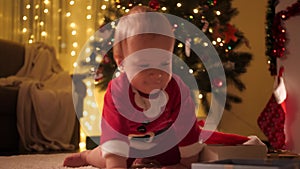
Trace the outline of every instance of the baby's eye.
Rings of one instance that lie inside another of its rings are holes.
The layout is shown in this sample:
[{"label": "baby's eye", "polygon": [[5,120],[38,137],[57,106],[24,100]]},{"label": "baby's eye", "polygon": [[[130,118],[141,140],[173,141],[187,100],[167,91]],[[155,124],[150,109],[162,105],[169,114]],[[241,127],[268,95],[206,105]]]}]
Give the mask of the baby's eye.
[{"label": "baby's eye", "polygon": [[170,64],[170,62],[164,62],[160,64],[162,65],[160,66],[169,66]]},{"label": "baby's eye", "polygon": [[149,64],[139,64],[141,65],[137,65],[142,68],[146,68],[150,66]]}]

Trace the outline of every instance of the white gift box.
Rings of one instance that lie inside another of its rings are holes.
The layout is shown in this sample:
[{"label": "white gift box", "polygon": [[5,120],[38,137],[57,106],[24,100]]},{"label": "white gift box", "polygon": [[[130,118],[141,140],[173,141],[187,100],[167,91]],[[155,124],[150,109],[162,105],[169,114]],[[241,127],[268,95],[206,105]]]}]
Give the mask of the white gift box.
[{"label": "white gift box", "polygon": [[203,163],[193,163],[192,165],[192,169],[299,169],[300,167],[300,162],[298,158],[298,160],[286,159],[236,159],[233,159],[229,160],[223,160],[211,162]]},{"label": "white gift box", "polygon": [[266,146],[260,145],[238,145],[234,146],[214,145],[208,145],[203,148],[203,149],[200,154],[199,159],[200,162],[204,162],[220,160],[229,159],[265,159],[267,156],[267,150]]}]

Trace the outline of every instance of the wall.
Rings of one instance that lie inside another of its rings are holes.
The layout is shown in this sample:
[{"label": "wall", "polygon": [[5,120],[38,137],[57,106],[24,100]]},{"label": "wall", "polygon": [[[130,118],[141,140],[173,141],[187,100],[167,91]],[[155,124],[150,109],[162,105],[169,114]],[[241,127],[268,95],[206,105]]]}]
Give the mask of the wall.
[{"label": "wall", "polygon": [[251,48],[243,47],[240,48],[241,51],[249,52],[253,54],[253,59],[245,74],[241,75],[241,80],[246,84],[246,90],[242,92],[238,91],[231,86],[228,87],[228,91],[236,94],[242,97],[243,101],[241,104],[234,104],[232,110],[224,112],[219,128],[222,131],[245,135],[258,135],[261,139],[265,139],[265,137],[258,127],[257,123],[257,119],[266,104],[272,93],[273,79],[268,70],[267,58],[265,55],[265,20],[267,5],[267,0],[255,0],[251,1],[239,0],[233,0],[231,4],[239,10],[239,14],[233,18],[232,23],[243,32],[248,39],[250,43]]},{"label": "wall", "polygon": [[[239,50],[253,53],[253,59],[247,73],[241,76],[241,80],[245,83],[247,89],[242,92],[236,91],[236,89],[229,86],[229,91],[237,94],[243,98],[243,103],[239,104],[234,104],[231,111],[225,111],[221,122],[218,128],[222,131],[246,135],[255,134],[262,138],[265,138],[257,126],[256,121],[258,116],[266,104],[272,92],[273,80],[268,71],[267,59],[265,56],[265,20],[267,0],[254,0],[250,1],[240,0],[233,0],[233,6],[239,10],[239,15],[232,19],[232,23],[243,32],[248,39],[251,45],[251,49],[243,47]],[[70,27],[70,23],[74,22],[78,26],[72,28],[77,30],[79,35],[90,35],[89,32],[84,31],[88,26],[92,27],[92,22],[84,18],[87,13],[98,13],[95,11],[82,11],[78,12],[78,8],[83,6],[85,10],[88,4],[77,0],[74,6],[67,5],[67,8],[62,8],[62,13],[69,11],[73,14],[68,18],[61,14],[61,16],[65,22],[63,32],[71,38],[65,41],[69,45],[59,54],[59,58],[65,69],[72,69],[75,58],[70,56],[70,52],[67,49],[78,51],[72,47],[72,42],[77,40],[78,46],[82,46],[86,39],[85,37],[74,36],[70,34],[72,30]],[[14,1],[0,0],[0,22],[3,23],[3,29],[5,30],[0,32],[0,37],[3,38],[19,41],[19,33],[12,34],[6,31],[12,31],[11,27],[22,21],[13,18],[13,24],[10,17],[17,15],[14,10],[21,7]],[[52,7],[54,12],[49,14],[49,16],[57,15],[56,10],[58,3]],[[53,38],[56,45],[57,37],[55,36],[51,36],[48,38]],[[18,37],[8,37],[8,35],[18,35]],[[51,29],[57,27],[52,25]],[[83,22],[76,22],[74,21],[85,21]]]},{"label": "wall", "polygon": [[[292,151],[296,153],[300,153],[300,135],[299,131],[300,125],[300,111],[299,106],[300,94],[299,85],[300,81],[299,74],[299,69],[300,71],[299,64],[300,60],[299,55],[300,50],[299,47],[300,39],[299,32],[300,16],[292,17],[285,22],[286,33],[288,41],[286,45],[287,52],[284,59],[278,59],[278,68],[284,65],[284,72],[283,76],[287,93],[286,106],[287,110],[285,126],[287,149]],[[283,10],[290,6],[297,1],[295,0],[285,0],[280,2],[276,8],[276,12]]]}]

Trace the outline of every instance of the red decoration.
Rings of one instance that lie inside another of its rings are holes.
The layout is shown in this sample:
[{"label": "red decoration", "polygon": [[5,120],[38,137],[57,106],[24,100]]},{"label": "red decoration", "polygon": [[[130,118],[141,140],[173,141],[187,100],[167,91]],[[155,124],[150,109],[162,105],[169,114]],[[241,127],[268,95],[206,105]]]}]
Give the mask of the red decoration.
[{"label": "red decoration", "polygon": [[226,24],[225,39],[225,43],[229,43],[231,40],[235,42],[238,40],[238,39],[235,34],[237,31],[237,30],[234,26],[230,24]]},{"label": "red decoration", "polygon": [[209,0],[207,1],[209,5],[214,6],[217,4],[217,0]]},{"label": "red decoration", "polygon": [[149,7],[153,8],[151,9],[158,10],[160,8],[160,4],[159,4],[158,0],[150,0],[149,5]]},{"label": "red decoration", "polygon": [[260,115],[257,122],[259,126],[263,132],[267,137],[272,147],[276,149],[285,149],[285,139],[284,128],[285,114],[283,109],[281,105],[277,103],[274,95],[272,93],[272,95],[269,101],[264,109]]},{"label": "red decoration", "polygon": [[[268,138],[271,145],[276,149],[285,149],[285,138],[284,129],[285,113],[285,109],[284,104],[278,104],[274,95],[272,95],[268,103],[258,119],[258,124],[264,133]],[[272,24],[271,35],[274,40],[272,44],[272,51],[269,55],[276,63],[276,58],[283,58],[286,50],[285,46],[287,39],[286,34],[286,30],[284,26],[284,21],[296,15],[300,14],[300,2],[299,0],[285,10],[281,11],[276,14]],[[277,69],[275,65],[271,63],[269,69],[272,75],[277,75]],[[280,77],[283,69],[278,73]]]},{"label": "red decoration", "polygon": [[[96,71],[94,77],[95,82],[99,82],[99,81],[103,80],[104,76],[103,74],[104,70],[104,68],[100,66]],[[103,64],[108,64],[112,61],[111,60],[107,54],[105,54],[101,62]]]},{"label": "red decoration", "polygon": [[280,67],[278,76],[277,77],[277,81],[274,81],[275,85],[278,85],[274,90],[272,95],[269,101],[257,120],[259,126],[265,135],[267,136],[268,140],[273,148],[278,149],[285,149],[286,145],[285,144],[285,137],[284,128],[286,109],[285,101],[286,97],[286,89],[283,82],[281,79],[284,71],[284,67]]},{"label": "red decoration", "polygon": [[98,82],[102,80],[103,78],[103,67],[100,67],[100,69],[99,67],[95,73],[94,78],[95,82]]},{"label": "red decoration", "polygon": [[204,24],[202,28],[202,32],[206,32],[209,26],[209,22],[205,19],[201,19],[201,23],[205,23]]},{"label": "red decoration", "polygon": [[244,143],[250,139],[248,137],[235,134],[219,132],[215,131],[213,133],[212,131],[208,131],[202,130],[201,132],[212,133],[210,137],[204,142],[207,144],[215,144],[230,145],[234,146],[235,145],[239,145]]},{"label": "red decoration", "polygon": [[220,26],[220,24],[216,24],[215,28],[214,26],[214,30],[213,33],[214,31],[213,38],[215,39],[220,37],[220,38],[224,39],[225,43],[230,43],[228,42],[232,41],[236,42],[238,39],[238,37],[234,34],[238,31],[233,25],[229,24],[226,24],[224,28],[224,26]]},{"label": "red decoration", "polygon": [[214,81],[212,83],[214,84],[212,85],[219,88],[223,86],[223,82],[222,79],[216,78],[212,80]]},{"label": "red decoration", "polygon": [[284,22],[283,21],[287,20],[292,17],[297,15],[300,14],[300,2],[298,1],[289,7],[285,10],[281,11],[276,14],[273,22],[272,35],[275,41],[274,40],[273,48],[273,52],[271,57],[280,58],[282,58],[284,55],[286,50],[285,46],[286,40],[287,42],[286,34],[286,30],[284,26]]},{"label": "red decoration", "polygon": [[108,54],[104,55],[103,59],[103,63],[107,64],[111,62],[111,61],[108,55],[106,55]]},{"label": "red decoration", "polygon": [[215,6],[217,4],[217,0],[215,0],[213,2]]},{"label": "red decoration", "polygon": [[202,129],[204,127],[205,123],[205,121],[204,120],[200,120],[199,122],[198,120],[198,124],[201,130],[201,134],[205,136],[211,136],[204,142],[207,144],[214,144],[231,145],[237,145],[242,144],[250,139],[247,137],[235,134],[219,132],[215,131],[206,130]]}]

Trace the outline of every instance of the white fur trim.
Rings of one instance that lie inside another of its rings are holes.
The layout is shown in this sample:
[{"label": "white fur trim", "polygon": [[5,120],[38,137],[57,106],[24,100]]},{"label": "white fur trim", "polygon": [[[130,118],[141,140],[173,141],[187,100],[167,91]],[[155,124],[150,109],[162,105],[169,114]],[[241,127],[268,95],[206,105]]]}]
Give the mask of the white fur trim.
[{"label": "white fur trim", "polygon": [[185,158],[190,157],[196,155],[201,151],[202,151],[202,150],[206,144],[202,144],[198,142],[187,146],[179,147],[180,152],[181,156],[181,158]]},{"label": "white fur trim", "polygon": [[285,85],[284,80],[281,76],[279,79],[280,80],[279,84],[276,89],[275,89],[273,93],[274,93],[275,98],[278,104],[280,104],[286,100],[287,94],[286,88]]},{"label": "white fur trim", "polygon": [[125,141],[115,140],[110,140],[108,141],[107,141],[101,145],[102,152],[102,156],[105,158],[108,154],[114,154],[119,155],[124,157],[128,157],[129,155],[129,147],[128,143],[124,142]]}]

